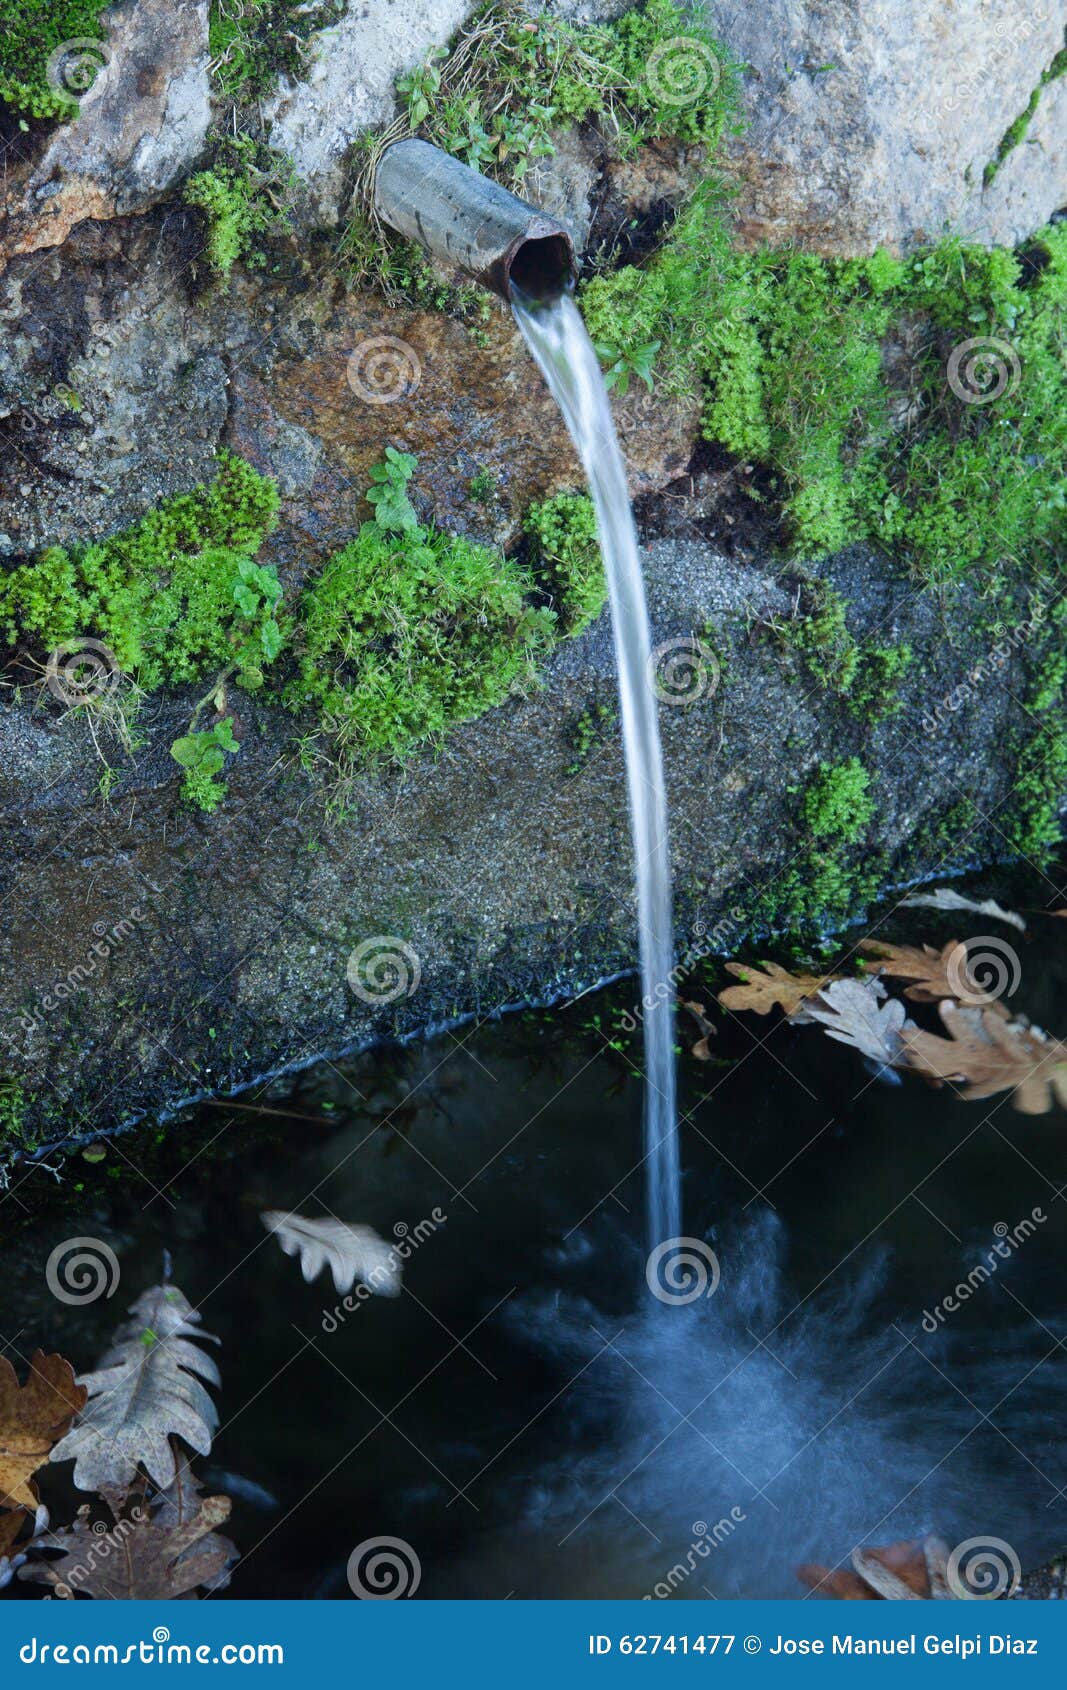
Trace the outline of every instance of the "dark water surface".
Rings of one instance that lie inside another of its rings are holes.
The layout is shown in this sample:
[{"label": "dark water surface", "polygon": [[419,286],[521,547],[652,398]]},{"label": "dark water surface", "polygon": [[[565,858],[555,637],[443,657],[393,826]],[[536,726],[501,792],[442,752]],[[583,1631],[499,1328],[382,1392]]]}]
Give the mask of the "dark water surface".
[{"label": "dark water surface", "polygon": [[[967,1105],[914,1079],[893,1087],[871,1078],[858,1056],[813,1029],[714,1012],[723,1062],[681,1061],[684,1232],[712,1246],[722,1269],[717,1292],[681,1308],[657,1304],[644,1282],[640,1073],[588,1023],[608,1023],[634,989],[623,987],[556,1016],[525,1015],[309,1072],[293,1085],[202,1111],[163,1140],[130,1134],[94,1165],[74,1156],[57,1184],[45,1170],[19,1175],[0,1207],[0,1337],[15,1360],[41,1344],[88,1368],[129,1301],[158,1278],[163,1249],[172,1252],[174,1278],[222,1340],[221,1428],[205,1474],[236,1497],[231,1534],[243,1553],[230,1595],[349,1597],[345,1566],[355,1544],[385,1535],[406,1540],[421,1561],[420,1597],[640,1596],[669,1579],[678,1597],[802,1595],[796,1562],[841,1560],[858,1540],[880,1543],[935,1527],[952,1543],[985,1533],[1007,1541],[1026,1568],[1048,1558],[1067,1538],[1065,1168],[1065,1111],[1026,1118],[1003,1096]],[[309,1286],[258,1221],[264,1208],[333,1215],[414,1239],[400,1299],[376,1298],[344,1315],[328,1278]],[[1023,981],[1011,1003],[1054,1032],[1067,1031],[1067,923],[1034,916],[1025,937],[986,918],[902,911],[883,934],[912,942],[993,932],[1017,951]],[[123,1283],[110,1302],[68,1309],[44,1288],[44,1265],[54,1244],[77,1233],[104,1238],[119,1257]],[[1036,1212],[1044,1217],[957,1312],[923,1322],[998,1240]],[[1044,906],[1050,886],[986,877],[981,888]]]}]

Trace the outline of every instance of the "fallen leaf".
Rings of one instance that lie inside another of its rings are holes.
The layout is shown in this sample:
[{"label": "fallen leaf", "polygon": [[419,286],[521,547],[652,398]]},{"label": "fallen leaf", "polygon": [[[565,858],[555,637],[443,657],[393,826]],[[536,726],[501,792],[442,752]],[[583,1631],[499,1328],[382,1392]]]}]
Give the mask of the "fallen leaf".
[{"label": "fallen leaf", "polygon": [[739,986],[728,987],[718,994],[718,1001],[726,1009],[766,1014],[777,1004],[791,1017],[803,1003],[838,977],[834,975],[818,977],[808,974],[795,975],[774,963],[764,963],[757,967],[728,962],[725,970],[744,983]]},{"label": "fallen leaf", "polygon": [[901,901],[903,907],[924,907],[944,911],[967,911],[981,914],[1015,927],[1021,932],[1026,932],[1026,922],[1018,913],[1005,909],[993,900],[974,901],[949,888],[938,888],[931,892],[911,895]]},{"label": "fallen leaf", "polygon": [[1054,1099],[1067,1108],[1067,1043],[1049,1038],[1023,1021],[1006,1021],[997,1009],[964,1008],[948,1001],[939,1004],[939,1012],[949,1038],[912,1028],[906,1033],[904,1055],[907,1066],[939,1085],[947,1081],[963,1088],[962,1097],[968,1101],[982,1099],[1010,1089],[1014,1108],[1029,1115],[1050,1111]]},{"label": "fallen leaf", "polygon": [[28,1380],[20,1386],[13,1366],[7,1358],[0,1355],[0,1508],[36,1511],[38,1497],[29,1479],[46,1463],[53,1446],[65,1433],[74,1414],[84,1406],[87,1392],[76,1380],[71,1365],[58,1355],[46,1355],[37,1350],[30,1361]]},{"label": "fallen leaf", "polygon": [[831,1569],[812,1564],[797,1568],[797,1577],[813,1591],[841,1600],[939,1600],[951,1597],[946,1578],[948,1548],[940,1538],[929,1535],[922,1538],[900,1541],[890,1545],[854,1550],[851,1557],[852,1567]]},{"label": "fallen leaf", "polygon": [[344,1223],[331,1217],[313,1218],[277,1211],[268,1211],[260,1217],[267,1230],[274,1234],[285,1254],[299,1257],[304,1280],[309,1283],[328,1265],[339,1295],[347,1295],[358,1278],[373,1291],[386,1296],[399,1296],[401,1289],[401,1263],[394,1250],[371,1227]]},{"label": "fallen leaf", "polygon": [[175,1463],[170,1437],[178,1436],[202,1454],[209,1453],[218,1412],[201,1379],[218,1386],[220,1379],[216,1362],[196,1345],[204,1340],[219,1341],[198,1328],[200,1317],[177,1287],[163,1284],[144,1293],[131,1308],[132,1319],[122,1324],[97,1370],[78,1378],[91,1399],[82,1416],[52,1452],[51,1460],[75,1459],[74,1483],[80,1490],[128,1489],[142,1464],[157,1486],[165,1487],[175,1479]]},{"label": "fallen leaf", "polygon": [[710,1038],[716,1035],[716,1026],[707,1018],[704,1004],[680,999],[681,1007],[693,1017],[702,1036],[698,1040],[690,1049],[690,1054],[698,1060],[703,1061],[711,1060]]},{"label": "fallen leaf", "polygon": [[235,1546],[216,1531],[230,1517],[230,1498],[217,1495],[198,1502],[195,1513],[181,1522],[163,1520],[159,1512],[142,1505],[120,1518],[106,1534],[91,1522],[89,1504],[81,1506],[72,1526],[50,1533],[44,1547],[63,1550],[57,1560],[36,1560],[19,1570],[19,1580],[50,1585],[60,1598],[72,1599],[76,1593],[96,1599],[127,1600],[169,1600],[194,1598],[199,1588],[214,1589],[237,1554]]},{"label": "fallen leaf", "polygon": [[901,1060],[901,1032],[912,1024],[906,1022],[904,1006],[897,1000],[881,1002],[885,989],[876,981],[862,982],[849,979],[832,981],[816,998],[805,1003],[791,1020],[798,1024],[815,1022],[823,1025],[829,1036],[857,1050],[879,1067],[893,1067]]},{"label": "fallen leaf", "polygon": [[966,945],[959,941],[949,941],[940,952],[927,944],[921,947],[897,946],[870,939],[860,941],[859,949],[876,959],[877,971],[888,978],[910,982],[903,995],[912,1002],[932,1003],[966,994],[972,996],[979,994],[980,989],[968,971]]}]

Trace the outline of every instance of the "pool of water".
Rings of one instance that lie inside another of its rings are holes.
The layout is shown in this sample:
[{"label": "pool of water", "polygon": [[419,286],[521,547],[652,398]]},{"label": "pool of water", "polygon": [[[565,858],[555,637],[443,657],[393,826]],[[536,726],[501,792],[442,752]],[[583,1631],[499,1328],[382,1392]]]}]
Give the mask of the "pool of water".
[{"label": "pool of water", "polygon": [[[950,1542],[990,1533],[1012,1545],[1024,1567],[1044,1561],[1067,1540],[1067,1438],[1062,1410],[1067,1320],[1064,1114],[1023,1117],[1002,1096],[970,1105],[914,1081],[890,1087],[818,1030],[718,1014],[717,1062],[680,1061],[684,1231],[714,1251],[721,1277],[714,1293],[677,1308],[656,1302],[645,1285],[639,1049],[620,1055],[590,1023],[611,1024],[632,986],[552,1016],[525,1014],[310,1071],[295,1082],[200,1111],[162,1140],[134,1134],[109,1147],[105,1160],[22,1174],[2,1204],[0,1340],[13,1359],[41,1344],[88,1368],[123,1311],[171,1253],[174,1278],[222,1340],[221,1428],[203,1472],[236,1499],[230,1533],[242,1552],[228,1595],[348,1598],[347,1559],[365,1539],[400,1538],[419,1557],[419,1597],[721,1596],[802,1597],[796,1563],[840,1561],[859,1540],[879,1543],[937,1528]],[[307,1285],[258,1220],[266,1208],[334,1215],[408,1242],[403,1294],[343,1308],[329,1278]],[[1023,982],[1012,1003],[1055,1032],[1067,1027],[1067,923],[1033,917],[1027,936],[993,927],[1019,954]],[[53,1245],[77,1232],[107,1240],[121,1264],[121,1286],[112,1300],[72,1309],[47,1293],[43,1268]],[[955,1312],[935,1312],[1002,1234],[1038,1213],[1029,1234]],[[913,942],[991,930],[988,920],[913,912],[895,916],[886,934]],[[47,1478],[57,1518],[66,1502],[61,1470]],[[1052,892],[1016,882],[1009,891],[1043,906]]]}]

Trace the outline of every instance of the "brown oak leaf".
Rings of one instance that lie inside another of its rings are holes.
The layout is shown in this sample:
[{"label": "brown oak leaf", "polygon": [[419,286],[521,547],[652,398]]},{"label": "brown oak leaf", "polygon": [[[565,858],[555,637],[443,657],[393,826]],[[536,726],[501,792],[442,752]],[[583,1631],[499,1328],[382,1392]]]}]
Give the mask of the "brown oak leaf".
[{"label": "brown oak leaf", "polygon": [[973,996],[980,995],[980,989],[968,971],[966,945],[959,941],[949,941],[940,952],[925,943],[922,947],[898,946],[870,939],[860,941],[860,949],[876,959],[876,971],[891,979],[909,981],[903,995],[913,1002],[934,1003],[950,998],[959,998],[963,991]]},{"label": "brown oak leaf", "polygon": [[949,1081],[962,1088],[964,1100],[979,1100],[1010,1089],[1014,1108],[1025,1114],[1040,1114],[1050,1111],[1054,1099],[1067,1108],[1067,1043],[1046,1037],[1022,1021],[1007,1021],[994,1009],[963,1008],[949,1001],[939,1004],[939,1013],[949,1035],[947,1039],[927,1031],[911,1030],[904,1037],[904,1054],[907,1065],[937,1085]]},{"label": "brown oak leaf", "polygon": [[71,1599],[76,1593],[96,1599],[131,1600],[197,1599],[198,1589],[215,1586],[237,1554],[234,1545],[216,1531],[230,1517],[230,1498],[220,1495],[201,1500],[194,1514],[182,1521],[168,1519],[142,1505],[120,1518],[106,1534],[91,1522],[89,1505],[81,1506],[72,1526],[48,1534],[47,1547],[63,1549],[60,1559],[34,1561],[20,1570],[19,1579],[51,1585],[60,1598]]},{"label": "brown oak leaf", "polygon": [[763,963],[758,967],[729,962],[725,969],[744,984],[729,987],[718,994],[718,1001],[726,1009],[766,1014],[777,1004],[790,1016],[805,1002],[838,976],[831,974],[819,977],[808,974],[793,974],[774,962]]},{"label": "brown oak leaf", "polygon": [[74,1415],[84,1407],[88,1392],[76,1382],[72,1366],[58,1354],[46,1355],[38,1350],[30,1360],[28,1381],[22,1386],[9,1359],[0,1355],[0,1508],[35,1511],[38,1498],[30,1479],[45,1464],[55,1443],[64,1435]]}]

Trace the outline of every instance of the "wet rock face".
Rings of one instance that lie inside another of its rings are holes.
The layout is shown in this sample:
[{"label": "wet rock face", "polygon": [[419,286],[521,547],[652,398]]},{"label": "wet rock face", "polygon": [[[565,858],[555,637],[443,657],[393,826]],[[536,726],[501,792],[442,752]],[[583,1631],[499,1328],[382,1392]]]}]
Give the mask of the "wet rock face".
[{"label": "wet rock face", "polygon": [[[180,210],[82,228],[56,253],[16,260],[0,280],[0,536],[0,555],[31,552],[46,544],[90,540],[132,523],[159,498],[211,478],[218,446],[225,443],[280,481],[286,520],[271,545],[285,576],[304,575],[345,542],[369,513],[362,501],[369,469],[388,444],[420,456],[417,491],[440,525],[510,545],[530,500],[581,484],[581,474],[563,424],[504,307],[496,301],[480,334],[439,312],[388,310],[372,295],[346,294],[331,276],[272,287],[237,273],[228,287],[192,296],[188,261],[199,245],[191,212]],[[695,403],[653,398],[638,384],[614,407],[635,495],[660,488],[683,473],[698,428]],[[469,482],[484,469],[493,480],[490,498],[473,499]]]},{"label": "wet rock face", "polygon": [[881,244],[899,250],[950,231],[982,244],[1017,244],[1067,202],[1067,92],[1062,81],[1044,89],[1030,130],[987,187],[983,179],[1007,129],[1026,108],[1043,72],[1064,44],[1067,8],[1062,0],[1021,8],[1012,0],[917,0],[905,7],[888,0],[836,5],[809,5],[790,0],[740,7],[731,0],[707,0],[706,17],[748,68],[743,82],[749,127],[733,146],[733,162],[742,184],[739,208],[741,234],[752,245],[796,240],[822,253],[865,254]]},{"label": "wet rock face", "polygon": [[[214,816],[195,816],[175,806],[175,771],[166,747],[187,725],[191,696],[154,700],[144,723],[149,738],[106,806],[95,790],[100,767],[83,719],[0,709],[0,900],[0,1073],[19,1076],[46,1135],[84,1133],[362,1041],[416,1031],[453,1017],[578,990],[634,962],[635,921],[622,747],[611,713],[616,687],[608,618],[553,656],[542,689],[491,712],[406,766],[360,780],[344,823],[326,823],[322,789],[300,763],[292,737],[304,725],[250,698],[234,699],[241,753],[228,770],[230,798]],[[645,551],[655,645],[690,650],[695,628],[715,652],[682,703],[662,704],[680,954],[738,945],[744,934],[731,912],[740,891],[768,886],[797,859],[796,791],[821,764],[859,753],[871,773],[879,842],[891,856],[974,791],[993,814],[1012,788],[1001,750],[1023,721],[1018,655],[933,732],[928,715],[987,650],[974,608],[961,596],[949,649],[937,605],[863,551],[830,561],[824,572],[848,598],[856,637],[908,639],[915,651],[901,714],[874,727],[849,716],[752,627],[790,612],[792,587],[769,558],[732,562],[703,543],[663,540]],[[907,872],[933,871],[946,848],[932,846]],[[582,729],[605,706],[591,743]]]},{"label": "wet rock face", "polygon": [[105,219],[142,210],[154,204],[194,163],[204,144],[211,116],[208,71],[208,0],[124,0],[102,16],[107,35],[103,67],[81,100],[78,118],[57,128],[40,159],[7,177],[0,206],[0,264],[17,255],[60,245],[75,226],[87,219]]}]

